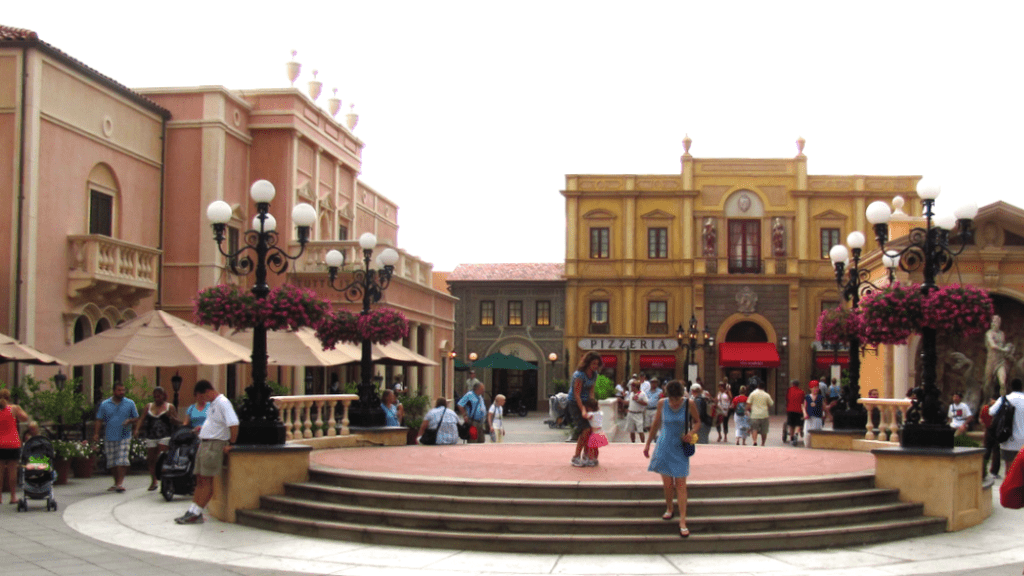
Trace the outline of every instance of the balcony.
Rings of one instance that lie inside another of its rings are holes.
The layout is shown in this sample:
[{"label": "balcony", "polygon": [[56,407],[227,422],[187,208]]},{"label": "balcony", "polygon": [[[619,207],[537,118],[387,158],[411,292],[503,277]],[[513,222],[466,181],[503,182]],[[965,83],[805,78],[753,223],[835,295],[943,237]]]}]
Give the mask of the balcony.
[{"label": "balcony", "polygon": [[68,235],[69,251],[68,295],[74,301],[92,300],[98,298],[131,307],[156,292],[158,285],[160,250],[100,235]]},{"label": "balcony", "polygon": [[[300,275],[322,276],[325,283],[328,269],[325,263],[326,254],[331,250],[338,250],[344,254],[346,263],[342,270],[349,271],[363,267],[363,254],[357,240],[340,240],[338,241],[311,241],[306,244],[303,254],[289,268],[289,273]],[[393,278],[401,278],[421,286],[432,287],[432,275],[433,265],[407,253],[400,248],[379,243],[374,252],[374,259],[385,247],[392,247],[399,252],[399,260],[394,267]],[[299,243],[292,240],[289,244],[291,254],[298,252]],[[371,268],[377,268],[377,264],[371,260]]]},{"label": "balcony", "polygon": [[729,274],[761,274],[764,269],[763,261],[757,258],[730,258],[728,262],[728,270]]}]

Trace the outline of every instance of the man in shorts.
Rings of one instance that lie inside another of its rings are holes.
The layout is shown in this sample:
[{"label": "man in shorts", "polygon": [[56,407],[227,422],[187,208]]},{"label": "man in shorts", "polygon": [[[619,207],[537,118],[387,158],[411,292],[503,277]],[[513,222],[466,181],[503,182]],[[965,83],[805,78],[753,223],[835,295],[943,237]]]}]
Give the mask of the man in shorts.
[{"label": "man in shorts", "polygon": [[134,401],[125,397],[125,386],[118,381],[113,387],[113,395],[101,403],[96,416],[93,438],[94,442],[98,440],[101,425],[105,425],[104,446],[107,467],[112,473],[115,482],[107,491],[125,493],[124,480],[130,465],[129,456],[132,438],[132,431],[140,416]]},{"label": "man in shorts", "polygon": [[[797,445],[797,437],[803,426],[803,408],[805,393],[801,390],[799,380],[793,379],[787,393],[787,423],[783,431],[783,443],[787,443],[787,433],[793,447]],[[818,387],[818,382],[811,380],[810,387]]]},{"label": "man in shorts", "polygon": [[201,399],[208,403],[207,418],[199,433],[200,445],[196,458],[195,471],[198,478],[194,493],[193,503],[185,514],[174,521],[179,524],[200,524],[204,523],[203,510],[213,496],[213,479],[222,473],[224,456],[229,453],[238,436],[239,421],[230,401],[215,390],[211,383],[205,380],[199,380],[194,387],[194,396],[197,400]]},{"label": "man in shorts", "polygon": [[749,394],[748,401],[750,412],[751,433],[754,445],[757,445],[757,439],[759,434],[761,437],[761,446],[764,446],[766,441],[769,430],[769,410],[774,404],[770,394],[759,388]]},{"label": "man in shorts", "polygon": [[628,407],[626,418],[626,430],[629,434],[631,442],[635,442],[635,435],[639,434],[641,444],[645,442],[645,434],[644,422],[645,414],[648,402],[648,396],[640,390],[641,383],[636,380],[630,380],[630,386],[631,390],[627,393]]}]

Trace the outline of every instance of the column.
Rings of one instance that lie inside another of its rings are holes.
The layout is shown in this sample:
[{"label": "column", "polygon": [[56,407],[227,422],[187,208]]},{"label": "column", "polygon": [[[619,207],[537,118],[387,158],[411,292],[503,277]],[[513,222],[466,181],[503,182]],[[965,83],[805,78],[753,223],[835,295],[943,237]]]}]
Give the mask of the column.
[{"label": "column", "polygon": [[[420,393],[419,380],[419,367],[413,367],[406,371],[406,385],[409,391],[409,394]],[[419,353],[419,328],[420,324],[417,322],[409,322],[409,332],[407,348],[415,352]]]}]

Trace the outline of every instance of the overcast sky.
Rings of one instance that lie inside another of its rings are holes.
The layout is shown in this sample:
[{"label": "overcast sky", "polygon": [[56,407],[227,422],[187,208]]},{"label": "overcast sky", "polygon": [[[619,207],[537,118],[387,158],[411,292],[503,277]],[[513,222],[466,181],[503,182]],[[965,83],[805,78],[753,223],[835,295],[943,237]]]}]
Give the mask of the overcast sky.
[{"label": "overcast sky", "polygon": [[323,106],[335,86],[346,110],[353,101],[361,119],[354,133],[365,142],[362,179],[400,205],[399,246],[447,271],[460,263],[563,261],[565,252],[564,185],[566,173],[678,173],[682,138],[689,133],[695,157],[793,157],[797,136],[807,139],[808,171],[813,174],[918,174],[941,183],[940,213],[972,198],[983,205],[1000,199],[1024,206],[1019,168],[1024,152],[1021,88],[1024,2],[597,2],[429,2],[347,1],[266,3],[187,0],[173,3],[105,2],[10,2],[0,14],[0,23],[35,30],[42,39],[130,87],[222,85],[230,89],[286,87],[285,63],[297,49],[303,91],[315,68],[324,84]]}]

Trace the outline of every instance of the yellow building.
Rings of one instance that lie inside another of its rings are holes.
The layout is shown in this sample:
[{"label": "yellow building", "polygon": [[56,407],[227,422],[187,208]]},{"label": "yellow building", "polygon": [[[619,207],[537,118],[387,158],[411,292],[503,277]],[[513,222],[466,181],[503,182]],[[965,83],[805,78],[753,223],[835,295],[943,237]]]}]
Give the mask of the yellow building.
[{"label": "yellow building", "polygon": [[921,213],[915,190],[920,176],[808,175],[802,139],[797,142],[798,154],[792,159],[701,159],[689,155],[690,139],[685,139],[681,174],[657,175],[567,175],[565,189],[567,230],[566,255],[566,345],[575,363],[586,350],[597,350],[605,357],[606,373],[618,382],[639,371],[662,377],[686,378],[687,348],[677,344],[677,326],[686,330],[693,315],[715,340],[713,349],[696,349],[692,361],[705,384],[729,378],[735,388],[754,375],[764,382],[782,412],[787,381],[794,377],[805,383],[832,363],[832,353],[816,352],[815,327],[822,308],[837,306],[839,298],[828,250],[854,230],[870,231],[864,212],[870,202],[904,196],[912,216]]}]

